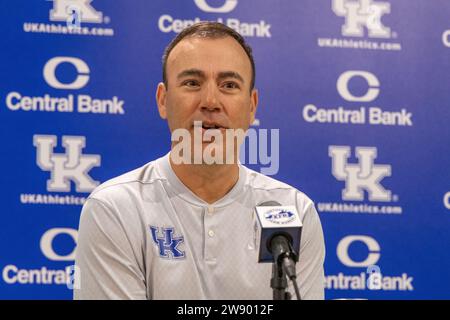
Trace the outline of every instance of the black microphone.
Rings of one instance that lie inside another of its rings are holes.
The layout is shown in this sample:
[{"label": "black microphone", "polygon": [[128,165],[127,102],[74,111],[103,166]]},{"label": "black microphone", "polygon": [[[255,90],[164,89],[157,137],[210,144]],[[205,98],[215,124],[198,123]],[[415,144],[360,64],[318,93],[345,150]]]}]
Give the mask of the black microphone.
[{"label": "black microphone", "polygon": [[292,245],[292,240],[290,240],[289,234],[278,234],[273,236],[270,240],[268,244],[268,248],[272,253],[274,258],[274,262],[278,264],[283,266],[287,275],[291,280],[296,278],[295,263],[298,262],[298,254],[293,250]]},{"label": "black microphone", "polygon": [[296,276],[295,263],[298,262],[298,254],[300,246],[302,223],[300,219],[295,206],[283,206],[279,203],[275,201],[266,201],[256,206],[255,211],[257,218],[257,237],[259,244],[259,258],[258,262],[273,262],[283,269],[289,279],[293,281],[297,296],[300,300],[300,296],[296,281]]}]

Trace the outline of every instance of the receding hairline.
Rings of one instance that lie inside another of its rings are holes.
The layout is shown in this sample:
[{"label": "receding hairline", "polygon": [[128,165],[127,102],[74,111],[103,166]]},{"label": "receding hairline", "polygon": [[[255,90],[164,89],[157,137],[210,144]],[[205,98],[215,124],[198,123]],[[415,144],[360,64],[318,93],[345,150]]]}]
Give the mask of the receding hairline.
[{"label": "receding hairline", "polygon": [[[166,64],[165,68],[167,73],[168,66],[170,61],[174,59],[172,55],[173,51],[175,51],[177,47],[184,42],[186,42],[199,39],[200,40],[208,40],[212,41],[219,40],[223,40],[228,38],[234,40],[242,51],[245,56],[247,56],[247,55],[244,49],[232,36],[226,35],[226,34],[220,37],[210,38],[198,37],[194,34],[195,35],[190,35],[180,40],[172,49],[169,53],[166,59]],[[247,81],[243,81],[243,77],[241,77],[239,72],[235,70],[230,69],[224,70],[223,70],[218,73],[236,73],[241,80],[245,83]],[[250,78],[248,81],[250,86],[251,86],[252,72],[252,65],[251,61],[248,57],[247,61],[250,68]],[[189,68],[189,67],[184,70],[189,70],[196,69],[198,68]],[[254,88],[249,88],[252,89]]]},{"label": "receding hairline", "polygon": [[256,70],[252,49],[248,43],[245,40],[243,36],[233,29],[221,23],[212,21],[203,21],[188,27],[179,33],[166,47],[162,58],[163,68],[163,81],[167,88],[168,84],[166,71],[168,58],[173,50],[182,40],[190,38],[211,39],[219,39],[229,37],[233,38],[241,47],[247,55],[251,65],[251,70],[250,93],[254,88],[255,84]]}]

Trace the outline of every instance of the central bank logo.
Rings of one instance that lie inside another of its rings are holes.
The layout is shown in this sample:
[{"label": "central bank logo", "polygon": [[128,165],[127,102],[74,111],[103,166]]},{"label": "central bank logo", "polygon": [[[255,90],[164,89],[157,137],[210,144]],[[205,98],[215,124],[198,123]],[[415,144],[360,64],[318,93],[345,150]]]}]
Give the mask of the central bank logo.
[{"label": "central bank logo", "polygon": [[[378,265],[381,258],[381,247],[379,243],[375,238],[365,235],[348,235],[339,241],[336,251],[338,260],[345,266],[349,268],[349,274],[341,273],[334,275],[327,275],[325,283],[327,289],[342,290],[354,290],[358,291],[365,290],[375,290],[391,292],[396,291],[414,291],[413,277],[404,272],[399,275],[388,275],[382,274],[382,265]],[[365,272],[355,273],[358,268],[366,268]],[[355,255],[361,257],[365,257],[356,259]]]},{"label": "central bank logo", "polygon": [[183,236],[178,237],[174,237],[174,228],[162,228],[162,236],[159,236],[159,228],[154,226],[150,226],[151,235],[154,243],[156,244],[160,257],[165,258],[181,259],[185,258],[185,252],[180,250],[178,247],[181,244],[185,242]]},{"label": "central bank logo", "polygon": [[372,38],[391,38],[391,30],[382,24],[381,19],[383,15],[390,13],[390,3],[386,2],[367,0],[332,0],[332,9],[336,15],[345,18],[345,23],[342,27],[342,36],[359,37],[363,37],[365,28],[368,30],[368,36]]},{"label": "central bank logo", "polygon": [[53,135],[34,135],[33,139],[33,143],[36,148],[36,162],[39,168],[45,171],[49,171],[51,176],[47,183],[47,191],[52,192],[71,192],[71,181],[75,183],[77,192],[90,192],[99,185],[99,181],[94,181],[89,175],[89,171],[94,167],[98,167],[101,163],[101,159],[100,155],[86,154],[82,154],[82,150],[85,146],[85,137],[81,136],[62,136],[62,143],[66,152],[63,154],[54,153],[54,149],[57,144],[57,137]]},{"label": "central bank logo", "polygon": [[[40,96],[29,96],[16,91],[12,91],[7,94],[5,105],[12,111],[31,111],[52,112],[71,113],[75,112],[85,114],[120,115],[125,114],[124,101],[115,96],[111,98],[103,99],[95,98],[90,95],[76,92],[71,92],[66,96],[53,96],[53,94],[44,94]],[[87,63],[83,60],[77,57],[61,56],[56,56],[48,60],[44,65],[42,75],[46,83],[51,87],[60,90],[77,90],[85,88],[89,82],[91,70]],[[61,71],[65,71],[70,79],[61,82]],[[72,66],[75,72],[68,72],[68,66]]]},{"label": "central bank logo", "polygon": [[222,0],[223,4],[222,6],[213,6],[209,3],[213,2],[210,0],[194,0],[197,6],[202,10],[206,12],[217,13],[226,13],[230,12],[235,9],[238,3],[238,0],[226,0],[224,1]]},{"label": "central bank logo", "polygon": [[332,159],[332,174],[337,180],[345,182],[345,188],[342,192],[342,199],[350,201],[364,201],[364,191],[367,191],[368,195],[369,201],[392,201],[391,191],[387,190],[381,185],[381,181],[386,177],[391,175],[391,165],[374,164],[377,154],[377,148],[373,147],[356,147],[355,153],[360,163],[354,164],[347,163],[352,151],[349,146],[329,146],[329,155]]},{"label": "central bank logo", "polygon": [[50,21],[58,21],[69,22],[73,17],[75,11],[80,22],[97,23],[103,23],[103,16],[102,12],[96,10],[91,4],[92,0],[53,0],[53,8],[50,12]]},{"label": "central bank logo", "polygon": [[[224,18],[219,16],[215,20],[233,29],[245,37],[272,38],[271,28],[273,26],[265,20],[253,21],[252,22],[244,21],[234,17],[228,17]],[[158,27],[161,32],[166,33],[179,33],[186,28],[194,24],[205,20],[205,18],[195,17],[175,17],[171,14],[165,13],[167,14],[162,14],[158,20]],[[197,7],[200,10],[207,13],[219,14],[230,13],[237,7],[239,0],[189,0],[192,5]]]},{"label": "central bank logo", "polygon": [[[399,126],[408,127],[413,126],[413,114],[403,107],[400,111],[385,111],[379,105],[373,106],[361,103],[357,109],[359,103],[373,102],[378,98],[381,92],[381,85],[377,76],[370,72],[363,70],[347,70],[338,77],[336,84],[337,91],[341,98],[347,102],[351,102],[351,105],[341,105],[338,107],[327,106],[321,107],[311,103],[304,106],[302,114],[305,121],[311,123],[363,124],[390,126]],[[355,94],[355,79],[359,83],[363,83],[360,87],[363,93]]]},{"label": "central bank logo", "polygon": [[[4,266],[2,272],[2,279],[5,284],[18,286],[23,285],[27,286],[32,285],[44,286],[55,285],[66,285],[69,289],[80,288],[80,282],[79,275],[81,271],[77,266],[68,266],[56,269],[50,269],[48,264],[30,269],[21,267],[22,261],[18,265],[11,263]],[[41,236],[40,243],[40,248],[43,255],[50,261],[64,262],[73,261],[75,258],[78,233],[77,229],[67,228],[53,228],[48,230]],[[68,236],[74,244],[68,244],[67,237]],[[31,248],[35,247],[32,244]]]}]

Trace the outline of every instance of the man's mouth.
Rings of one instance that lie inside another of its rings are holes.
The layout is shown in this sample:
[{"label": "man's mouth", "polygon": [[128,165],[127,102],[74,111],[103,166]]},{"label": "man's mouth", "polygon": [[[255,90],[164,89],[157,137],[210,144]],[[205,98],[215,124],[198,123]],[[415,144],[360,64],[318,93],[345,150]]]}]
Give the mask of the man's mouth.
[{"label": "man's mouth", "polygon": [[211,129],[223,129],[224,127],[218,125],[210,124],[204,124],[203,123],[202,128],[206,130]]},{"label": "man's mouth", "polygon": [[[216,129],[222,130],[223,129],[227,129],[226,127],[218,123],[212,122],[201,122],[201,128],[205,130]],[[194,124],[194,127],[200,127],[200,121]]]}]

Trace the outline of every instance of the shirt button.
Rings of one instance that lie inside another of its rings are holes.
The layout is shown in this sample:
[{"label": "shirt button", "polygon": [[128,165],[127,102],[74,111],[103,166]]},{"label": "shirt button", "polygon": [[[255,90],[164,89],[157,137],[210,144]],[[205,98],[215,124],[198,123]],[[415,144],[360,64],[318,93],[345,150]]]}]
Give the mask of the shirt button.
[{"label": "shirt button", "polygon": [[215,233],[213,230],[209,230],[208,233],[209,237],[214,237]]},{"label": "shirt button", "polygon": [[214,207],[212,206],[208,206],[208,214],[212,215],[214,212]]}]

